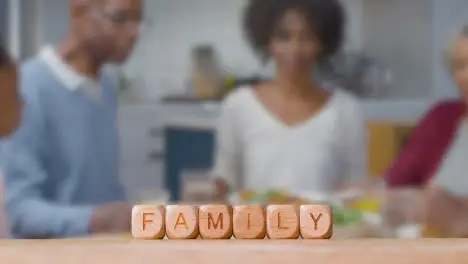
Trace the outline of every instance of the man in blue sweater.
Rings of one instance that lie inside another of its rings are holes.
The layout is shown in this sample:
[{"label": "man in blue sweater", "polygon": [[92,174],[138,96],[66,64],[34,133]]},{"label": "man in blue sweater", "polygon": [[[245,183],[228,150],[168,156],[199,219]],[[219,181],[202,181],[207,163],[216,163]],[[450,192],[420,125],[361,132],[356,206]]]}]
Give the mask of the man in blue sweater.
[{"label": "man in blue sweater", "polygon": [[20,76],[20,91],[24,104],[22,122],[19,129],[3,144],[2,159],[2,169],[5,176],[7,209],[13,235],[19,238],[53,238],[83,236],[88,234],[126,232],[130,231],[131,206],[125,203],[124,191],[118,177],[117,92],[113,80],[100,71],[105,62],[121,63],[128,57],[137,38],[142,14],[142,2],[138,0],[70,0],[70,26],[68,39],[58,47],[46,47],[40,54],[23,65]]}]

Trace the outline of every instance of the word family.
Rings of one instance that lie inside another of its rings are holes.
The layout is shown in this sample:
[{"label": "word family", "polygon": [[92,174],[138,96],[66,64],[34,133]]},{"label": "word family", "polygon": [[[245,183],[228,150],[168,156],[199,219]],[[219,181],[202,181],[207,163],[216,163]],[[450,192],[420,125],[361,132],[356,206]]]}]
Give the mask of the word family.
[{"label": "word family", "polygon": [[232,237],[238,239],[297,239],[301,237],[305,239],[328,239],[332,237],[333,223],[331,208],[326,205],[270,205],[266,206],[244,205],[233,206],[225,205],[204,205],[200,206],[182,205],[135,205],[132,211],[132,236],[137,239],[162,239],[166,237],[170,239],[228,239]]}]

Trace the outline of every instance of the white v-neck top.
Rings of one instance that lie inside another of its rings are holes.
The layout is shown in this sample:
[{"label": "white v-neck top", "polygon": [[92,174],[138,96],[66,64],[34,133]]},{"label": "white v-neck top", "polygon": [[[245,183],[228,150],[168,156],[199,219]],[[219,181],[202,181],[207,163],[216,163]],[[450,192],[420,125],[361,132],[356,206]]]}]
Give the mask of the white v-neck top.
[{"label": "white v-neck top", "polygon": [[468,168],[468,163],[465,161],[468,154],[468,121],[465,120],[459,124],[455,137],[439,169],[434,178],[434,182],[438,185],[442,187],[447,191],[456,196],[464,197],[468,197],[468,178],[466,175]]},{"label": "white v-neck top", "polygon": [[212,172],[213,176],[227,181],[234,189],[245,188],[257,191],[264,191],[270,189],[281,189],[296,192],[313,192],[328,193],[334,191],[347,183],[360,180],[366,176],[366,131],[358,99],[343,91],[335,91],[327,105],[322,108],[320,112],[301,124],[293,127],[287,126],[273,115],[257,98],[253,90],[249,87],[243,87],[237,89],[227,96],[223,103],[216,136],[216,143],[215,166]]}]

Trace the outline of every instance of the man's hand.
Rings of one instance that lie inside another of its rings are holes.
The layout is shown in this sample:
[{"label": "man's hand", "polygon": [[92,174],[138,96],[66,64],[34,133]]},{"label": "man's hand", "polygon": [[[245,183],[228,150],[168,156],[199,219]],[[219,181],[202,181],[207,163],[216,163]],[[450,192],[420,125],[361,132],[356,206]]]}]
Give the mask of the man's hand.
[{"label": "man's hand", "polygon": [[451,237],[468,237],[468,227],[466,223],[468,220],[468,208],[466,205],[468,198],[456,197],[454,196],[439,186],[432,184],[427,187],[427,208],[426,221],[429,227],[439,230],[444,236]]},{"label": "man's hand", "polygon": [[388,190],[386,198],[386,220],[389,225],[395,227],[409,222],[425,224],[430,230],[434,230],[446,237],[468,237],[468,227],[465,222],[468,221],[468,199],[459,197],[455,197],[441,187],[435,184],[429,184],[423,188],[405,188]]},{"label": "man's hand", "polygon": [[385,208],[385,215],[386,221],[391,227],[395,227],[412,222],[413,223],[423,223],[426,217],[428,205],[426,190],[421,188],[404,187],[406,188],[390,189],[386,191]]},{"label": "man's hand", "polygon": [[90,226],[90,230],[91,234],[106,233],[123,233],[131,231],[131,217],[132,207],[125,203],[119,202],[99,206],[94,209],[92,214]]}]

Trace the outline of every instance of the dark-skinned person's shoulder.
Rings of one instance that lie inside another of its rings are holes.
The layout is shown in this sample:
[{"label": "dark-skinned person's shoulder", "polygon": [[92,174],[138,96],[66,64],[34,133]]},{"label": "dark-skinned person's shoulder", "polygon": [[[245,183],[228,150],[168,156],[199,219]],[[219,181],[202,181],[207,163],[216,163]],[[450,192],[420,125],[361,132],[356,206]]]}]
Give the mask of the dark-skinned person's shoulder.
[{"label": "dark-skinned person's shoulder", "polygon": [[6,47],[0,39],[0,137],[2,138],[8,136],[16,130],[21,120],[21,102],[18,91],[17,82],[17,69],[15,61],[10,55]]}]

